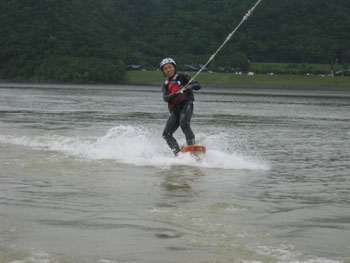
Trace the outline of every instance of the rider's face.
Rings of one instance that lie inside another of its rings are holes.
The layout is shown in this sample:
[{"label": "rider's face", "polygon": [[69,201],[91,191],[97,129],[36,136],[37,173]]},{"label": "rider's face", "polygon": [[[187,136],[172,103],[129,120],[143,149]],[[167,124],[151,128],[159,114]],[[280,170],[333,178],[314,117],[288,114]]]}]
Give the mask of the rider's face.
[{"label": "rider's face", "polygon": [[164,74],[168,77],[170,78],[174,76],[175,72],[175,68],[173,64],[171,63],[167,63],[169,64],[165,64],[162,69]]}]

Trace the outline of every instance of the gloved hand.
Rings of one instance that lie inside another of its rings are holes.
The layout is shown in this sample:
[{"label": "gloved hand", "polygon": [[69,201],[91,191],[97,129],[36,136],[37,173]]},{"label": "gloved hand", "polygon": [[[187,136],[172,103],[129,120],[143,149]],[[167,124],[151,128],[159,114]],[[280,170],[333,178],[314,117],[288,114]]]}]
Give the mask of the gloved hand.
[{"label": "gloved hand", "polygon": [[188,84],[185,89],[189,89],[187,90],[192,89],[192,84]]},{"label": "gloved hand", "polygon": [[170,95],[168,95],[169,99],[170,100],[171,100],[178,96],[179,94],[179,92],[175,93],[174,93]]},{"label": "gloved hand", "polygon": [[182,93],[187,90],[192,89],[192,85],[190,84],[186,85],[185,87],[181,86],[179,87],[182,89],[175,94],[178,94]]}]

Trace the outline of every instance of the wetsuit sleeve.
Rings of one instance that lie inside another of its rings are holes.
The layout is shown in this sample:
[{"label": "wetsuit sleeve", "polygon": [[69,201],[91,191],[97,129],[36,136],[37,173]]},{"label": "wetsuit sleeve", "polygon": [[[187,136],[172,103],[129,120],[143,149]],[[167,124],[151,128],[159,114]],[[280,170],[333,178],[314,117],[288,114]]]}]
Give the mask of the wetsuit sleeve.
[{"label": "wetsuit sleeve", "polygon": [[190,84],[191,89],[196,90],[200,90],[201,88],[200,82],[199,84],[197,81],[193,81],[192,84]]},{"label": "wetsuit sleeve", "polygon": [[[200,90],[201,88],[201,87],[200,83],[195,80],[193,81],[192,81],[190,85],[189,84],[190,89],[196,90]],[[186,74],[184,74],[186,78],[187,82],[191,80],[191,79],[190,75]]]}]

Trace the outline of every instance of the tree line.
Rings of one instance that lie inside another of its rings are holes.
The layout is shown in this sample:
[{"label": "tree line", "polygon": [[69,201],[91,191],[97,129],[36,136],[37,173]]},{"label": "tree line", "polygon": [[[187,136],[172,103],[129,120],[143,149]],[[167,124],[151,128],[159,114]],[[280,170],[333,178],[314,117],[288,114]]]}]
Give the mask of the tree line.
[{"label": "tree line", "polygon": [[[31,80],[117,82],[123,79],[127,64],[139,64],[148,69],[156,69],[163,57],[172,57],[180,64],[203,65],[253,5],[255,0],[108,0],[0,0],[0,78]],[[310,63],[343,64],[348,65],[350,61],[350,2],[346,0],[292,0],[286,1],[271,0],[262,2],[251,16],[209,66],[211,70],[235,67],[247,72],[250,62]]]}]

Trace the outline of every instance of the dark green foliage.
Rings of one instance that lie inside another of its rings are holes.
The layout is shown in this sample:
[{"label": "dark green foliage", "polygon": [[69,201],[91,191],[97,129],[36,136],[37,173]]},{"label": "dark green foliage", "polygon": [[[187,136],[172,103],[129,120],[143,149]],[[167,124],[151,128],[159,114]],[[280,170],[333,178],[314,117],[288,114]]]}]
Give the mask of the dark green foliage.
[{"label": "dark green foliage", "polygon": [[67,56],[51,56],[50,58],[42,62],[42,64],[38,68],[36,72],[36,76],[40,79],[45,79],[63,81],[84,81],[107,82],[115,82],[121,80],[123,76],[120,70],[123,66],[122,62],[113,63],[107,60],[92,57],[88,58],[84,58]]},{"label": "dark green foliage", "polygon": [[73,1],[63,0],[58,1],[52,0],[28,0],[24,1],[8,0],[10,1],[0,1],[1,18],[0,16],[0,29],[1,39],[0,60],[0,78],[11,79],[30,79],[72,81],[90,81],[109,82],[121,80],[125,71],[123,55],[124,51],[121,42],[122,34],[115,29],[116,25],[103,15],[104,4],[89,0],[77,0]]},{"label": "dark green foliage", "polygon": [[[253,5],[255,0],[131,0],[0,0],[0,79],[33,79],[44,80],[114,82],[122,80],[127,64],[139,64],[148,69],[157,68],[160,60],[164,57],[171,56],[180,64],[203,65]],[[244,71],[249,70],[249,62],[273,62],[309,64],[314,63],[341,64],[348,65],[350,61],[350,0],[287,0],[263,0],[249,19],[239,30],[208,67],[213,70],[235,68]]]}]

